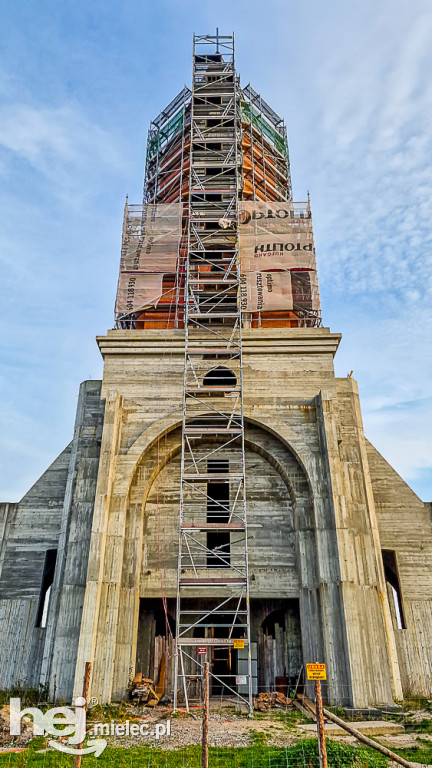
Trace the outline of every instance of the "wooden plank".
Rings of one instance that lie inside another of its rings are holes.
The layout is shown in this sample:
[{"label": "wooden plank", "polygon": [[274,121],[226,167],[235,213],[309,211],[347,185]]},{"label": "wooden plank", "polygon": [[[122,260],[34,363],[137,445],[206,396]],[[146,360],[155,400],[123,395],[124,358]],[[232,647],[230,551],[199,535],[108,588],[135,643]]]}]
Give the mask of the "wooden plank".
[{"label": "wooden plank", "polygon": [[[156,693],[159,699],[164,694],[165,688],[166,666],[166,656],[165,652],[162,652],[161,657],[159,672],[158,681],[156,688]],[[161,638],[161,640],[165,641],[165,638]]]}]

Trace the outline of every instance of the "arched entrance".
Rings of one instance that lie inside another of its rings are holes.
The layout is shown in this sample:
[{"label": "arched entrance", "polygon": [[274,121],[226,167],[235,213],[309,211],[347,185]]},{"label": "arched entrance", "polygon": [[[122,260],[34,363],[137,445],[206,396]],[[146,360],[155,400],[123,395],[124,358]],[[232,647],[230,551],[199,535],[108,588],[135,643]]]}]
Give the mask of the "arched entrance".
[{"label": "arched entrance", "polygon": [[[274,689],[277,677],[284,676],[290,680],[296,675],[299,659],[319,653],[311,644],[320,633],[305,632],[301,643],[300,618],[309,622],[313,613],[315,624],[320,622],[318,586],[313,583],[312,577],[316,572],[316,550],[312,500],[305,472],[292,452],[274,435],[256,424],[246,427],[246,455],[249,561],[251,608],[252,653],[254,668],[254,694],[260,688]],[[143,643],[167,643],[170,621],[161,623],[159,606],[167,606],[168,613],[174,618],[177,574],[178,503],[180,482],[180,452],[181,432],[179,428],[163,436],[141,457],[131,481],[127,514],[125,553],[136,562],[136,570],[127,562],[128,583],[132,589],[134,579],[139,591],[140,604],[136,609],[138,630],[135,640],[131,639],[136,654],[132,657],[137,672],[150,673],[152,652],[155,659],[158,652],[143,649]],[[222,653],[222,649],[209,654],[213,673],[221,679],[230,677],[234,689],[245,665],[240,653]],[[264,673],[263,643],[274,642],[287,648],[284,658]],[[232,533],[230,541],[222,543],[234,558],[239,543]],[[143,627],[145,623],[143,610],[153,612],[147,619],[154,627],[154,635]],[[172,673],[168,672],[165,690],[168,695],[172,694]],[[273,611],[284,611],[284,618],[278,621],[268,618]],[[221,695],[220,683],[212,684],[212,695]],[[198,593],[189,597],[197,606],[203,598]],[[167,662],[172,663],[173,651],[168,648]],[[120,606],[119,617],[128,609],[125,603]],[[244,630],[236,625],[235,632],[244,635]],[[304,583],[302,575],[307,573],[308,584]],[[157,671],[153,662],[153,679]]]}]

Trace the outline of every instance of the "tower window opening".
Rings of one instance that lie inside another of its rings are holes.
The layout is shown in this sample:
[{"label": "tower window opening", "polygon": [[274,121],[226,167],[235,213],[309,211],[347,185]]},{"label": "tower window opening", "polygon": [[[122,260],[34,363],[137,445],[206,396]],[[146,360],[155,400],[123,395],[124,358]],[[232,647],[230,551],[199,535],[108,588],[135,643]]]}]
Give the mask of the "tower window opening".
[{"label": "tower window opening", "polygon": [[396,624],[398,629],[406,629],[406,625],[403,608],[402,600],[402,596],[395,551],[389,550],[382,550],[382,554],[385,578],[391,589],[396,619]]},{"label": "tower window opening", "polygon": [[237,383],[237,379],[234,373],[229,369],[223,366],[219,366],[209,371],[204,377],[203,382],[204,386],[220,386],[230,388],[234,388]]},{"label": "tower window opening", "polygon": [[[212,523],[229,523],[229,492],[230,486],[228,482],[216,482],[212,480],[207,483],[207,522]],[[230,535],[228,531],[207,531],[207,548],[215,554],[207,553],[207,567],[212,568],[216,567],[221,568],[226,568],[230,566]],[[207,462],[207,469],[208,473],[215,473],[227,474],[229,471],[229,461],[225,459],[209,459]]]},{"label": "tower window opening", "polygon": [[48,611],[55,569],[57,554],[57,549],[50,549],[46,551],[45,558],[39,602],[35,627],[46,628]]}]

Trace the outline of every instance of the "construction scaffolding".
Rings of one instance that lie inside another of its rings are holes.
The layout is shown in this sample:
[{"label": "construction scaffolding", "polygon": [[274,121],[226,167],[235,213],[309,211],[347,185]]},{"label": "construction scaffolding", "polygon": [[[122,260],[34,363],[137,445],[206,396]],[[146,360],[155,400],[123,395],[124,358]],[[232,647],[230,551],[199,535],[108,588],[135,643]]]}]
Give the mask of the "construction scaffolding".
[{"label": "construction scaffolding", "polygon": [[183,273],[181,244],[182,240],[183,208],[182,203],[131,205],[126,202],[124,214],[122,248],[115,310],[117,328],[128,328],[159,327],[161,322],[166,327],[178,327],[179,309],[183,304],[179,296],[180,280]]},{"label": "construction scaffolding", "polygon": [[191,90],[185,86],[182,90],[158,116],[151,124],[148,133],[146,160],[146,170],[144,188],[144,200],[148,203],[165,203],[176,202],[187,199],[190,152],[190,118]]},{"label": "construction scaffolding", "polygon": [[[241,133],[238,105],[239,84],[235,71],[233,36],[194,36],[189,185],[185,299],[185,356],[180,499],[174,705],[176,710],[179,682],[188,709],[188,682],[201,675],[204,659],[209,660],[212,692],[233,697],[252,711],[252,683],[247,545],[241,330],[241,312],[238,301],[240,281],[238,239],[238,222],[241,179],[239,168]],[[216,660],[222,654],[228,661],[223,675],[217,674]]]},{"label": "construction scaffolding", "polygon": [[177,597],[174,704],[177,708],[179,688],[188,708],[191,691],[196,690],[205,658],[210,664],[212,694],[228,695],[252,709],[252,674],[247,544],[241,329],[321,326],[321,317],[310,203],[293,203],[285,122],[250,85],[241,89],[234,62],[234,36],[194,36],[192,91],[186,86],[151,124],[148,135],[143,206],[125,205],[121,262],[116,305],[116,327],[130,329],[185,329],[185,349]]},{"label": "construction scaffolding", "polygon": [[282,119],[249,84],[240,93],[239,111],[242,125],[242,162],[243,174],[242,195],[245,200],[283,201],[292,199],[291,182],[286,128]]},{"label": "construction scaffolding", "polygon": [[[178,243],[176,267],[156,272],[163,277],[153,279],[153,286],[161,285],[159,300],[139,307],[139,290],[135,291],[134,311],[122,312],[122,301],[116,303],[116,327],[139,329],[152,328],[184,328],[185,264],[187,252],[190,182],[200,185],[205,174],[207,189],[212,188],[213,214],[223,229],[224,203],[218,191],[218,184],[227,179],[229,156],[234,150],[228,139],[225,126],[218,131],[211,121],[218,118],[224,95],[223,89],[208,96],[207,101],[196,105],[195,115],[207,109],[206,130],[212,128],[213,139],[202,141],[194,147],[195,169],[191,168],[191,137],[192,91],[186,86],[152,122],[148,134],[143,207],[126,205],[123,234],[123,252],[133,246],[138,231],[137,220],[141,217],[143,225],[147,217],[147,206],[183,203],[182,234]],[[237,163],[238,199],[250,203],[262,201],[269,205],[291,203],[294,221],[307,221],[311,229],[310,203],[293,203],[286,127],[283,120],[250,85],[241,88],[238,80],[235,96],[237,121]],[[293,301],[286,302],[279,309],[263,307],[249,312],[243,307],[242,323],[246,327],[317,327],[322,324],[316,276],[316,269],[296,265],[289,267]],[[144,280],[133,281],[123,275],[118,284],[124,296]]]}]

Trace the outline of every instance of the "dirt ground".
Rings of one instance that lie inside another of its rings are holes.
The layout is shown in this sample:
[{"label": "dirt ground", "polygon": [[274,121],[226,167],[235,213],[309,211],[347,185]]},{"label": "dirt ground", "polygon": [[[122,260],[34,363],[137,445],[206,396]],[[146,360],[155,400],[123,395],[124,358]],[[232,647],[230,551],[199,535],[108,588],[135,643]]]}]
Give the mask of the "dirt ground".
[{"label": "dirt ground", "polygon": [[10,736],[10,706],[6,706],[0,707],[0,749],[10,745],[17,747],[25,746],[33,737],[33,730],[31,722],[28,718],[23,718],[21,729],[21,734],[18,736]]}]

